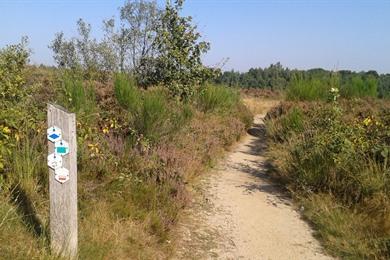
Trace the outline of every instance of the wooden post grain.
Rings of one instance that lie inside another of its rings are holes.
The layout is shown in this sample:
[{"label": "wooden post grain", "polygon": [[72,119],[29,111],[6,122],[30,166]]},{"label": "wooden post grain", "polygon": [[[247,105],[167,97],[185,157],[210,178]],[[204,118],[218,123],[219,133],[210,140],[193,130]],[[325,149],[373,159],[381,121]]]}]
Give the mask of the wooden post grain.
[{"label": "wooden post grain", "polygon": [[[69,143],[69,154],[63,156],[63,167],[69,170],[69,181],[62,184],[56,181],[54,177],[54,169],[49,169],[50,215],[50,225],[51,249],[53,254],[69,258],[77,258],[78,233],[77,210],[77,149],[76,126],[76,117],[74,113],[68,113],[64,108],[52,104],[48,104],[48,127],[57,126],[62,130],[62,139]],[[54,143],[48,142],[49,153],[54,152]]]}]

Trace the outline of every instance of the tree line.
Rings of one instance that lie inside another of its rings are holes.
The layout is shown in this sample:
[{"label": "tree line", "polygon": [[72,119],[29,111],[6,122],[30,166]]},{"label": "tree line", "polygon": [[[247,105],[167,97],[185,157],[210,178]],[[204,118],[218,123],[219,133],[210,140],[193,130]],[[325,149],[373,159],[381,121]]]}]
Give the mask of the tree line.
[{"label": "tree line", "polygon": [[338,77],[341,85],[352,84],[358,85],[375,84],[377,91],[378,97],[390,97],[390,74],[380,74],[375,71],[360,72],[356,72],[348,70],[341,70],[336,72],[327,70],[320,68],[305,70],[290,69],[283,66],[278,62],[265,68],[252,68],[245,72],[240,72],[232,70],[223,72],[222,74],[215,79],[215,83],[227,85],[232,87],[251,88],[259,88],[275,90],[284,90],[297,78],[326,80],[335,75]]}]

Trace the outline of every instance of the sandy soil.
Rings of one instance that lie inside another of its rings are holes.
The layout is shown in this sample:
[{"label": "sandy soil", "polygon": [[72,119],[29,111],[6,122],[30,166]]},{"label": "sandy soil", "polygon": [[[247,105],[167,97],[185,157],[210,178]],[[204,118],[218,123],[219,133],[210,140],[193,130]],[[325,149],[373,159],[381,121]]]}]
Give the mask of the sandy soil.
[{"label": "sandy soil", "polygon": [[186,210],[179,227],[178,248],[174,259],[328,259],[332,259],[324,255],[318,242],[313,237],[312,232],[307,223],[302,220],[298,211],[293,207],[291,200],[283,189],[270,181],[267,175],[267,167],[264,152],[265,148],[263,115],[256,115],[253,126],[242,140],[223,161],[219,163],[211,173],[203,177],[194,187],[194,199],[191,207]]}]

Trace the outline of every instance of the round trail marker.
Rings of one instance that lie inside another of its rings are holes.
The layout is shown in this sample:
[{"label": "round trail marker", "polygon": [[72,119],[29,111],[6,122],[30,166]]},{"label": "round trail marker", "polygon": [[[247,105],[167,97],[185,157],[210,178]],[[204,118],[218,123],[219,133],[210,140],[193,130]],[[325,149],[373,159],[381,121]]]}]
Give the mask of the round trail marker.
[{"label": "round trail marker", "polygon": [[47,137],[49,141],[55,143],[53,142],[60,141],[62,138],[62,132],[60,128],[56,126],[53,126],[47,129]]}]

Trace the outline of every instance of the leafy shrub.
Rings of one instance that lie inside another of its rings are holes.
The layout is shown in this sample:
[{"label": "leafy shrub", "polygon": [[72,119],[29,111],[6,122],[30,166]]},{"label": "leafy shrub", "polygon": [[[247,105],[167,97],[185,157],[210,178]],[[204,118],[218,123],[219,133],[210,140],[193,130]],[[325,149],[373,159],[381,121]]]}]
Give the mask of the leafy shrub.
[{"label": "leafy shrub", "polygon": [[231,109],[239,103],[239,96],[238,92],[231,88],[226,87],[221,85],[220,86],[214,85],[207,85],[199,91],[197,98],[197,103],[200,109],[205,112],[222,111],[226,111]]},{"label": "leafy shrub", "polygon": [[27,38],[23,38],[21,43],[7,46],[0,50],[0,97],[7,100],[12,101],[19,101],[22,96],[26,95],[26,90],[22,88],[25,82],[23,75],[24,70],[26,65],[28,61],[29,54],[29,50],[27,48]]},{"label": "leafy shrub", "polygon": [[156,32],[156,38],[153,46],[155,47],[157,56],[152,64],[154,67],[150,70],[151,74],[148,78],[151,79],[150,85],[162,85],[169,89],[170,93],[175,96],[186,100],[195,94],[197,87],[218,74],[218,70],[206,67],[202,64],[201,55],[207,52],[210,48],[210,44],[204,41],[200,41],[201,36],[194,24],[193,26],[191,17],[183,17],[179,15],[184,1],[177,1],[172,5],[168,2],[159,21]]}]

